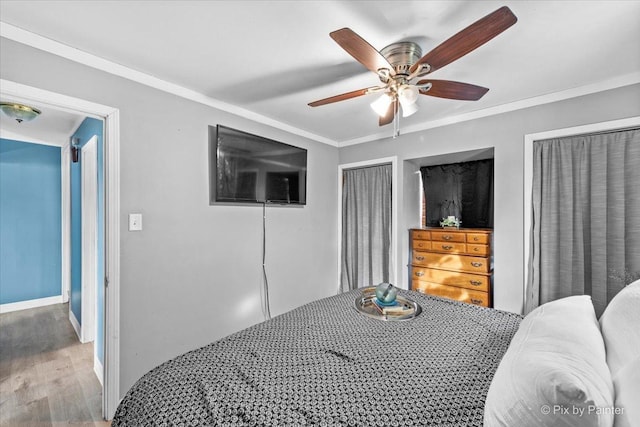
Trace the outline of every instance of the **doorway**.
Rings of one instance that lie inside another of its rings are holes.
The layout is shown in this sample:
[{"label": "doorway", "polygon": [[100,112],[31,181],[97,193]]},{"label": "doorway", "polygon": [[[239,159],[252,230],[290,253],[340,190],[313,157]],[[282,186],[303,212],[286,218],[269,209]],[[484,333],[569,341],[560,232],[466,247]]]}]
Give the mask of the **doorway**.
[{"label": "doorway", "polygon": [[119,174],[119,110],[114,108],[58,93],[48,91],[6,80],[0,78],[1,95],[26,103],[44,104],[52,108],[75,112],[82,115],[104,120],[104,164],[105,186],[105,266],[104,276],[105,282],[105,318],[103,399],[102,406],[104,419],[111,419],[119,402],[119,277],[120,263]]},{"label": "doorway", "polygon": [[[397,191],[392,191],[392,187],[397,181],[397,157],[391,157],[361,162],[339,165],[338,190],[338,205],[339,209],[338,234],[340,238],[338,253],[338,293],[354,287],[377,285],[379,282],[386,281],[402,288],[407,288],[398,281],[397,269],[398,225],[397,217],[398,207]],[[345,174],[362,175],[364,186],[371,190],[365,201],[361,200],[355,201],[357,195],[364,191],[361,187],[345,188]],[[360,233],[356,229],[372,227],[375,222],[376,231],[372,233]],[[374,176],[367,174],[368,170],[375,171]],[[368,213],[363,213],[362,209],[366,204]],[[362,205],[357,208],[354,203]],[[366,270],[361,273],[356,270]],[[377,263],[383,267],[376,267]],[[362,243],[361,247],[356,247]]]},{"label": "doorway", "polygon": [[[640,116],[524,135],[524,284],[523,312],[526,314],[542,303],[572,293],[583,293],[591,296],[598,316],[617,292],[634,278],[635,267],[632,254],[637,244],[625,230],[625,223],[629,223],[629,216],[634,219],[634,197],[624,192],[624,182],[637,182],[630,177],[633,169],[624,163],[633,157],[633,151],[623,147],[638,147],[632,138],[628,142],[625,137],[610,137],[616,133],[620,136],[626,131],[640,127]],[[549,201],[542,210],[542,182],[548,183],[552,181],[555,185],[544,185],[544,200],[550,200],[557,205],[556,210],[580,212],[574,218],[587,218],[580,223],[569,217],[569,225],[563,223],[564,229],[571,230],[576,237],[558,239],[559,255],[551,250],[553,241],[549,236],[558,236],[560,231],[553,229],[553,222],[540,217],[550,217]],[[565,158],[574,159],[573,167],[581,171],[572,175],[569,166],[556,167],[558,154],[553,153],[554,164],[549,164],[549,146]],[[589,203],[568,207],[560,202],[588,199]],[[540,279],[545,274],[550,277],[564,275],[568,279],[563,281],[545,281]],[[572,179],[552,179],[558,168],[567,174]],[[603,217],[609,219],[606,228],[591,219]],[[543,286],[548,283],[566,283],[571,286]],[[551,262],[546,262],[542,255],[555,254]],[[544,166],[545,174],[534,173]],[[563,255],[573,254],[569,263]],[[559,180],[571,184],[559,186]],[[581,237],[585,243],[574,244]],[[554,190],[553,198],[549,196],[550,189]],[[541,153],[546,150],[543,164]],[[600,256],[603,251],[607,256]]]}]

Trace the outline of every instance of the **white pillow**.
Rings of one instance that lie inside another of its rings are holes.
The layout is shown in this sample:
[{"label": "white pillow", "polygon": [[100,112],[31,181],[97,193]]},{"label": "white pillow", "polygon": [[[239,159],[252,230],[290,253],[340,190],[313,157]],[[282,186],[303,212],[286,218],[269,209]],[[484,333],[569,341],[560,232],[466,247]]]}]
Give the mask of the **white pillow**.
[{"label": "white pillow", "polygon": [[607,360],[612,376],[615,376],[617,371],[635,359],[640,353],[640,279],[622,289],[610,302],[600,318],[600,325],[606,348]]},{"label": "white pillow", "polygon": [[524,318],[497,370],[490,386],[485,404],[484,427],[542,427],[546,426],[609,427],[613,426],[613,415],[610,411],[598,411],[597,408],[613,408],[613,386],[610,373],[606,363],[605,349],[590,296],[574,296],[547,303],[537,308]]},{"label": "white pillow", "polygon": [[635,360],[627,364],[618,371],[617,375],[613,379],[615,391],[615,414],[614,427],[635,427],[640,426],[640,355]]}]

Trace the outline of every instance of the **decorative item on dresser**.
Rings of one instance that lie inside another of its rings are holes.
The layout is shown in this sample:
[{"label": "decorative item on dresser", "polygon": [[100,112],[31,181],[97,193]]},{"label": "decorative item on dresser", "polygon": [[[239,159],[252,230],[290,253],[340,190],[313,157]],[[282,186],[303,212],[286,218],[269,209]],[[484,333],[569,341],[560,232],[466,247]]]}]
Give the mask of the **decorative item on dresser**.
[{"label": "decorative item on dresser", "polygon": [[410,229],[410,267],[411,289],[420,292],[461,301],[486,307],[492,307],[492,252],[491,248],[492,230],[467,228],[454,229],[432,228]]}]

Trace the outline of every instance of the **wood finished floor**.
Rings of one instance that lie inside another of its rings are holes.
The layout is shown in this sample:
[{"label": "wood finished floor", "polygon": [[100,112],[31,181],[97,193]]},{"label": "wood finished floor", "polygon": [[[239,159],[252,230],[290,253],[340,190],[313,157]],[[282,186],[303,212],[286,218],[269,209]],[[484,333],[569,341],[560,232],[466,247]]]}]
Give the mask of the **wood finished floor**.
[{"label": "wood finished floor", "polygon": [[68,318],[68,303],[6,313],[0,315],[0,426],[37,427],[69,425],[88,426],[108,426],[111,424],[101,419],[101,386],[93,371],[93,345],[80,343]]}]

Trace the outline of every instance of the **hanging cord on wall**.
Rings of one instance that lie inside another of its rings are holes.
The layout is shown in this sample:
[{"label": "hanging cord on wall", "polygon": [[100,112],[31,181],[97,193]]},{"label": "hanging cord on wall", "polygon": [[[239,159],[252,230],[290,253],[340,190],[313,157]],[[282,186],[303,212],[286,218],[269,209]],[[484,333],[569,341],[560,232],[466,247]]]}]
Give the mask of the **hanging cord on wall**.
[{"label": "hanging cord on wall", "polygon": [[267,320],[271,319],[270,308],[269,293],[268,280],[266,270],[266,200],[263,204],[263,234],[262,257],[263,283],[264,299],[263,313],[264,313]]}]

